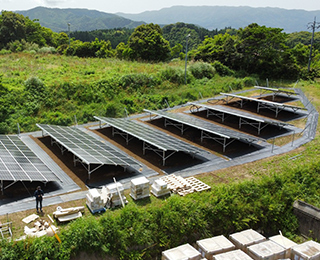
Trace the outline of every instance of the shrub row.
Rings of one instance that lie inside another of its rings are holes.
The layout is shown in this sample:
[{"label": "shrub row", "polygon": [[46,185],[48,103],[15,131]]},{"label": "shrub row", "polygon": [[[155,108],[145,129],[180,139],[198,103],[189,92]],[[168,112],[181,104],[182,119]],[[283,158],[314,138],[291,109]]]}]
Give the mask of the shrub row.
[{"label": "shrub row", "polygon": [[298,168],[282,174],[276,174],[257,180],[231,184],[224,184],[212,187],[211,191],[192,194],[185,197],[174,195],[164,200],[154,199],[158,202],[149,204],[147,200],[142,206],[131,201],[125,208],[107,212],[99,217],[93,216],[85,216],[64,227],[59,235],[62,241],[61,245],[53,238],[48,237],[14,242],[1,241],[0,259],[69,259],[83,252],[112,256],[118,259],[159,259],[162,251],[185,243],[193,244],[199,239],[222,234],[227,235],[234,232],[249,228],[262,230],[265,236],[276,234],[281,230],[285,236],[292,238],[297,231],[298,224],[293,212],[292,204],[296,198],[309,199],[318,198],[319,194],[320,176],[319,178],[320,162],[315,162],[308,167]]}]

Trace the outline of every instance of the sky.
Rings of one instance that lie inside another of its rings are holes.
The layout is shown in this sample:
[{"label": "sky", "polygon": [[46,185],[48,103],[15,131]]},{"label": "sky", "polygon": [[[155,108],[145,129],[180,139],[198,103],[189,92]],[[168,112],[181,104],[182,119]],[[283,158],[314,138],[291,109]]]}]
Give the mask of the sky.
[{"label": "sky", "polygon": [[309,11],[320,10],[320,0],[306,0],[302,1],[286,0],[226,0],[222,1],[214,0],[111,0],[36,0],[0,0],[0,11],[4,10],[9,11],[15,11],[28,10],[38,6],[41,6],[53,8],[83,8],[101,11],[108,13],[116,13],[120,12],[125,13],[139,13],[147,11],[159,10],[163,8],[179,5],[188,6],[239,6],[262,7],[275,7],[287,9],[301,9]]}]

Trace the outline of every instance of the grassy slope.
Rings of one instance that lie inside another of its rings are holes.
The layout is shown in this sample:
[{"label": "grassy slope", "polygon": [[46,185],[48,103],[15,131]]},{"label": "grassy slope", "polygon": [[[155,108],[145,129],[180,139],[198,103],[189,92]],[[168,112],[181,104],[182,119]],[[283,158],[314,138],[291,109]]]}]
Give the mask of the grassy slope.
[{"label": "grassy slope", "polygon": [[[51,56],[41,56],[36,59],[25,54],[13,54],[7,57],[0,57],[1,66],[0,71],[4,76],[3,83],[11,88],[18,88],[22,86],[23,82],[31,76],[36,76],[43,80],[46,84],[55,84],[55,82],[72,81],[72,80],[85,82],[93,80],[97,80],[107,76],[115,76],[124,73],[141,72],[154,73],[168,65],[166,64],[145,64],[120,62],[115,60],[109,61],[104,60],[86,59],[84,60],[75,58]],[[270,176],[283,173],[310,166],[312,164],[319,164],[320,160],[320,156],[319,149],[320,145],[319,130],[318,126],[317,137],[311,142],[287,154],[268,158],[260,161],[205,174],[200,175],[197,177],[213,187],[219,187],[219,184],[230,184],[246,180],[259,179],[264,176]],[[316,107],[319,112],[320,105],[320,84],[313,82],[301,82],[296,86],[303,89],[306,94]],[[23,226],[20,219],[32,213],[28,211],[9,215],[9,219],[14,222],[14,232],[17,237],[22,233]],[[161,208],[166,204],[166,200],[161,200],[151,197],[151,203],[138,202],[135,205],[146,209],[151,208]],[[313,196],[302,198],[320,207],[318,199],[319,193]],[[82,200],[61,206],[66,207],[76,205],[84,205],[86,201]],[[116,216],[120,214],[121,210],[117,210],[107,213]],[[94,70],[95,74],[85,75],[86,70]],[[5,222],[7,216],[0,216],[0,221]],[[55,209],[56,205],[47,209],[50,213]],[[129,204],[134,204],[128,195],[129,200]],[[297,155],[295,160],[289,159]],[[59,228],[64,229],[66,225]],[[85,216],[89,217],[90,213]],[[218,79],[222,81],[225,79]]]}]

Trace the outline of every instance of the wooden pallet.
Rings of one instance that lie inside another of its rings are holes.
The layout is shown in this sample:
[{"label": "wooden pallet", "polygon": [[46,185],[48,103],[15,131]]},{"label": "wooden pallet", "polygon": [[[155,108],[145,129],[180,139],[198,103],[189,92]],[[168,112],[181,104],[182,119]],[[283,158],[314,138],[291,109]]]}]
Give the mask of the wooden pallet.
[{"label": "wooden pallet", "polygon": [[212,188],[208,185],[199,180],[194,177],[190,177],[186,178],[186,180],[194,190],[198,192],[211,189]]},{"label": "wooden pallet", "polygon": [[162,177],[161,179],[165,182],[167,183],[167,187],[174,192],[175,192],[180,189],[190,188],[190,186],[189,184],[183,177],[174,175],[175,174],[170,174],[170,175]]},{"label": "wooden pallet", "polygon": [[184,196],[191,193],[196,192],[198,192],[211,189],[211,187],[204,183],[194,177],[182,178],[184,177],[173,175],[175,174],[170,174],[170,175],[162,177],[161,179],[168,184],[168,189],[173,190],[171,191],[180,195],[180,196]]}]

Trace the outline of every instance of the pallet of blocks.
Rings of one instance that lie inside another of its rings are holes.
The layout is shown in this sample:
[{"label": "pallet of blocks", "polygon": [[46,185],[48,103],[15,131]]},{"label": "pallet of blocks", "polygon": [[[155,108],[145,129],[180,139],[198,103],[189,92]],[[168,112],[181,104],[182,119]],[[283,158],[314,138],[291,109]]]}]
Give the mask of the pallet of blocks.
[{"label": "pallet of blocks", "polygon": [[111,208],[119,206],[121,206],[123,201],[124,205],[125,204],[129,203],[128,202],[124,194],[124,188],[122,184],[118,182],[116,183],[110,184],[106,186],[103,187],[101,191],[101,195],[103,199],[105,202],[106,207]]},{"label": "pallet of blocks", "polygon": [[105,204],[101,197],[101,196],[100,192],[96,189],[90,189],[88,193],[86,195],[86,204],[91,212],[92,213],[100,213],[105,211],[105,207],[104,209]]},{"label": "pallet of blocks", "polygon": [[204,183],[194,177],[182,178],[184,177],[173,175],[175,174],[171,174],[163,177],[160,179],[167,183],[169,189],[173,192],[179,194],[180,196],[184,196],[191,193],[196,192],[198,192],[211,189],[211,187]]},{"label": "pallet of blocks", "polygon": [[170,189],[168,187],[167,183],[164,181],[160,179],[156,180],[155,180],[151,187],[151,192],[154,196],[159,197],[164,196],[171,193]]},{"label": "pallet of blocks", "polygon": [[189,184],[183,177],[174,175],[175,174],[172,174],[165,176],[160,179],[167,183],[168,189],[172,190],[172,192],[177,193],[181,190],[187,190],[191,188],[191,187]]},{"label": "pallet of blocks", "polygon": [[149,180],[145,177],[139,177],[141,178],[132,179],[131,181],[130,196],[135,200],[141,199],[143,198],[150,197],[150,184]]}]

